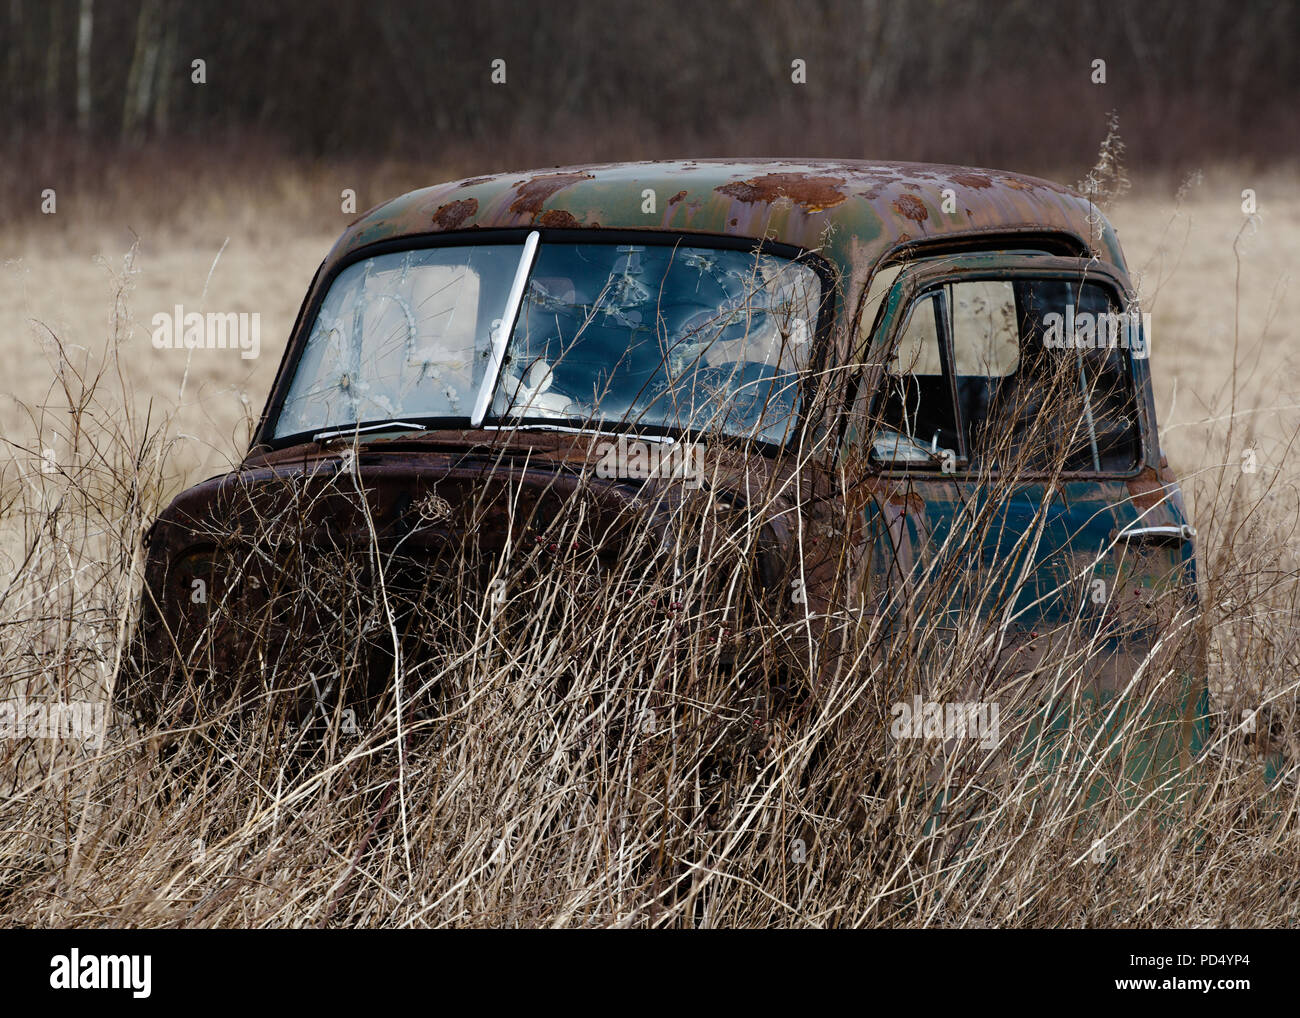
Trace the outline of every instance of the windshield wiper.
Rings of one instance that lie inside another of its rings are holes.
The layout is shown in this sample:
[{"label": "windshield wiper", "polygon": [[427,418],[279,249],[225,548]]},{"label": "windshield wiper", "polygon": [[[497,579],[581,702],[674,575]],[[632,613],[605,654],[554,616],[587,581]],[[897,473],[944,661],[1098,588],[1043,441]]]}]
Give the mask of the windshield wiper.
[{"label": "windshield wiper", "polygon": [[526,430],[535,430],[577,434],[586,434],[628,438],[670,445],[676,444],[680,439],[669,435],[663,436],[633,433],[595,428],[537,422],[522,422],[520,423],[483,425],[483,430],[503,431]]},{"label": "windshield wiper", "polygon": [[312,436],[312,441],[319,443],[333,438],[342,437],[365,432],[384,430],[413,430],[420,431],[427,430],[425,425],[411,422],[399,421],[393,421],[322,431]]},{"label": "windshield wiper", "polygon": [[532,231],[525,240],[521,256],[501,320],[500,327],[490,335],[489,363],[478,392],[471,420],[471,428],[478,428],[482,424],[495,389],[504,359],[505,349],[521,306],[527,281],[541,235],[536,231]]}]

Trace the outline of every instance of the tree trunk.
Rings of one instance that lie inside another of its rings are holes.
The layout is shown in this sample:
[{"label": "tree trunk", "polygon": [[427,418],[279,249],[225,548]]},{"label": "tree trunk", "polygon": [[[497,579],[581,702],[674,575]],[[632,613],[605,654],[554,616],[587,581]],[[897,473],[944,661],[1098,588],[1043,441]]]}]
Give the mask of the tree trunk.
[{"label": "tree trunk", "polygon": [[50,0],[49,39],[46,55],[44,90],[44,111],[47,130],[52,130],[57,127],[60,116],[59,88],[61,83],[64,0]]},{"label": "tree trunk", "polygon": [[142,0],[137,18],[134,47],[126,84],[121,127],[122,140],[127,143],[137,142],[148,117],[153,85],[153,79],[160,43],[158,0]]},{"label": "tree trunk", "polygon": [[169,126],[170,108],[175,78],[178,72],[175,64],[176,44],[179,16],[170,3],[163,2],[160,14],[162,25],[159,34],[161,40],[158,56],[157,85],[153,111],[153,127],[156,135],[162,136],[167,134]]},{"label": "tree trunk", "polygon": [[91,45],[93,29],[93,0],[81,0],[78,24],[77,45],[77,117],[79,130],[83,133],[89,132],[91,120]]},{"label": "tree trunk", "polygon": [[10,0],[8,7],[8,18],[11,42],[8,49],[6,72],[6,89],[12,128],[12,135],[15,139],[20,136],[24,123],[24,111],[22,107],[22,75],[21,58],[23,50],[22,42],[22,10],[20,0]]}]

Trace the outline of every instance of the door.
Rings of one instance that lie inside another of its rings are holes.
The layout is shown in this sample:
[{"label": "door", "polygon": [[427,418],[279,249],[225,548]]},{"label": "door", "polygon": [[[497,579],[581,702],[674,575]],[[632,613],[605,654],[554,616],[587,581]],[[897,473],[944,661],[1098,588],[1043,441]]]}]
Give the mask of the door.
[{"label": "door", "polygon": [[1130,778],[1143,779],[1190,761],[1205,711],[1204,677],[1180,662],[1171,683],[1162,655],[1166,646],[1190,645],[1195,605],[1193,535],[1175,488],[1162,480],[1146,364],[1148,328],[1127,299],[1123,280],[1086,261],[1048,256],[983,254],[925,260],[905,268],[894,284],[861,374],[846,459],[871,466],[858,481],[869,540],[868,601],[894,625],[914,629],[933,651],[933,672],[942,671],[964,628],[964,676],[987,687],[960,691],[968,700],[1020,691],[1001,711],[1022,721],[1021,744],[1056,761],[1070,734],[1119,732],[1134,710],[1141,710],[1151,737],[1115,747]]}]

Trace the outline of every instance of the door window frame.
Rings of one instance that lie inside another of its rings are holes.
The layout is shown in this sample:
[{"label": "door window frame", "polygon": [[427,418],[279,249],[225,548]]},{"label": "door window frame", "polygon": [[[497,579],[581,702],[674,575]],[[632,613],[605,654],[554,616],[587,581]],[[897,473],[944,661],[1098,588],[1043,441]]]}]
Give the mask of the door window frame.
[{"label": "door window frame", "polygon": [[[877,411],[884,391],[885,370],[907,327],[914,306],[936,288],[946,308],[939,327],[942,360],[957,421],[959,445],[952,470],[941,471],[938,465],[879,460],[866,450],[876,472],[883,476],[935,477],[946,480],[975,476],[966,446],[967,423],[962,417],[956,391],[951,331],[948,324],[946,284],[966,281],[1031,279],[1068,280],[1081,286],[1089,282],[1104,287],[1121,315],[1136,309],[1135,295],[1126,277],[1090,259],[1037,255],[975,254],[940,256],[904,267],[890,288],[879,324],[867,345],[857,381],[851,416],[860,419],[865,411],[868,418]],[[1101,469],[1061,470],[1061,480],[1088,478],[1124,479],[1135,477],[1154,463],[1155,433],[1147,372],[1138,368],[1140,361],[1122,348],[1139,432],[1136,461],[1126,470]],[[1052,477],[1053,470],[1025,470],[1020,474],[1027,480]],[[1150,337],[1143,332],[1143,343],[1149,358]],[[860,426],[851,429],[861,436]]]}]

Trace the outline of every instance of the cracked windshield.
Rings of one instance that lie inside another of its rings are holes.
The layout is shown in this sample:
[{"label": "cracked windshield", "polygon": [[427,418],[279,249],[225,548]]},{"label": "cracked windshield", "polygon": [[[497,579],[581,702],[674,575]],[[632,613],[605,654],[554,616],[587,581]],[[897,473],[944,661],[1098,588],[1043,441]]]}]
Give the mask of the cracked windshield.
[{"label": "cracked windshield", "polygon": [[810,353],[821,296],[821,280],[808,265],[755,252],[664,245],[542,244],[523,292],[522,303],[498,370],[490,352],[509,310],[509,293],[525,249],[522,244],[443,247],[378,255],[352,265],[339,274],[325,298],[297,366],[274,432],[279,437],[389,420],[467,427],[481,386],[493,387],[488,422],[572,425],[591,423],[713,432],[777,443],[793,433],[799,408],[798,378]]}]

